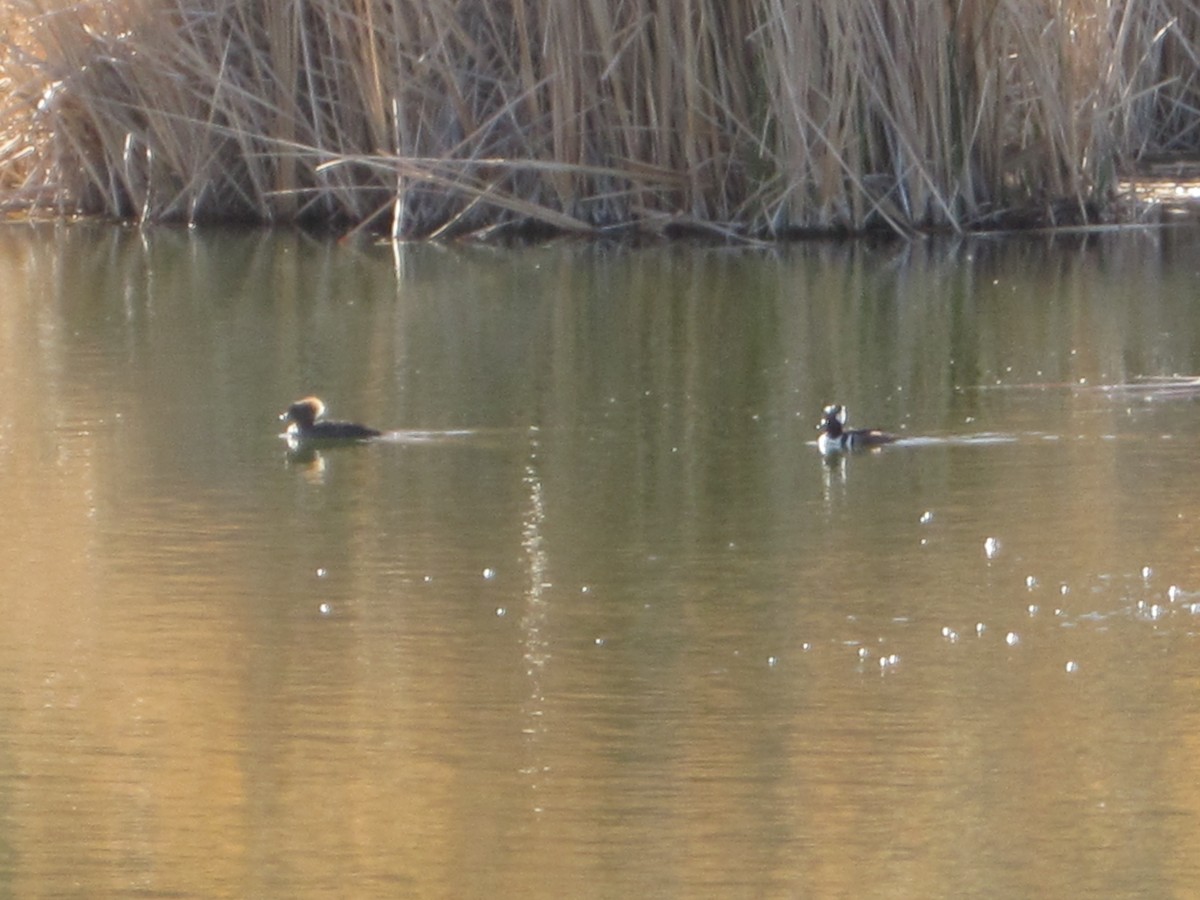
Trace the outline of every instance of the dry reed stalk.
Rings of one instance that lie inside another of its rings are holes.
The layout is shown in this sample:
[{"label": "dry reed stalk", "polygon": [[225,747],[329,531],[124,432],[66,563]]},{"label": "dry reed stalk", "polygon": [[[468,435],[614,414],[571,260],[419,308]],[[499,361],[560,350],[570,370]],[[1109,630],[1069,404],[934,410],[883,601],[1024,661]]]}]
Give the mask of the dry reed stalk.
[{"label": "dry reed stalk", "polygon": [[494,0],[10,0],[0,25],[0,200],[7,206],[153,220],[315,221],[387,231],[398,237],[457,234],[532,223],[584,233],[615,227],[712,229],[725,234],[777,235],[808,231],[985,227],[1032,208],[1039,219],[1089,217],[1110,195],[1116,169],[1140,154],[1200,148],[1200,13],[1194,0],[915,0],[669,0],[585,0],[575,3]]}]

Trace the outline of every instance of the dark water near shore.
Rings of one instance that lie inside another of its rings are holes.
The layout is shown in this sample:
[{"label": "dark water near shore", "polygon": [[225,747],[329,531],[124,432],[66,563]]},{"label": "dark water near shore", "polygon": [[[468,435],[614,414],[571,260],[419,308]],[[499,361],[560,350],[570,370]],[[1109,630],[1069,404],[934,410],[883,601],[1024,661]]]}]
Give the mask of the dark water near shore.
[{"label": "dark water near shore", "polygon": [[[0,616],[0,896],[391,897],[1162,896],[1190,894],[1200,877],[1191,839],[1200,827],[1200,387],[1183,379],[1200,373],[1200,231],[1178,229],[1055,241],[1039,239],[879,247],[808,245],[772,252],[686,247],[634,250],[564,245],[515,250],[325,244],[302,236],[10,227],[0,232]],[[275,416],[293,399],[319,393],[333,414],[407,432],[374,444],[289,457]],[[822,404],[847,403],[854,423],[895,429],[905,439],[882,452],[826,463],[811,444]]]}]

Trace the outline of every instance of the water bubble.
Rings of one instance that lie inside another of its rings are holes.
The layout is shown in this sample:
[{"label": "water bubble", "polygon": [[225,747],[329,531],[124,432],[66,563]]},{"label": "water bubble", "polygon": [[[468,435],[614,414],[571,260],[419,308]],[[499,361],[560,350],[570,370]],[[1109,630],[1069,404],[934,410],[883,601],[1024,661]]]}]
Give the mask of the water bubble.
[{"label": "water bubble", "polygon": [[1010,632],[1006,634],[1005,641],[1008,646],[1017,646],[1020,642],[1020,637],[1014,632]]},{"label": "water bubble", "polygon": [[984,552],[988,559],[992,559],[996,557],[1000,550],[1000,543],[998,539],[994,537],[988,537],[984,542]]}]

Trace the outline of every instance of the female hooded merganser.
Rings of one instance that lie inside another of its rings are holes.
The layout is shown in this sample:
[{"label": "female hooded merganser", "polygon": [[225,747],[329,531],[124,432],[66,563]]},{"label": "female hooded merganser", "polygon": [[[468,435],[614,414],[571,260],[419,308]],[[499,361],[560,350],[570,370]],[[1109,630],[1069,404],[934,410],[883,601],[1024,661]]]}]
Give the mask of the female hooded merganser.
[{"label": "female hooded merganser", "polygon": [[289,441],[320,440],[364,440],[380,436],[383,432],[357,423],[334,421],[319,421],[325,412],[325,405],[318,397],[310,396],[297,401],[289,406],[279,419],[289,422],[286,433]]},{"label": "female hooded merganser", "polygon": [[882,431],[871,429],[848,430],[844,427],[847,419],[847,410],[841,405],[829,405],[824,408],[822,421],[817,427],[821,432],[817,444],[821,453],[827,455],[881,446],[896,441],[896,436]]}]

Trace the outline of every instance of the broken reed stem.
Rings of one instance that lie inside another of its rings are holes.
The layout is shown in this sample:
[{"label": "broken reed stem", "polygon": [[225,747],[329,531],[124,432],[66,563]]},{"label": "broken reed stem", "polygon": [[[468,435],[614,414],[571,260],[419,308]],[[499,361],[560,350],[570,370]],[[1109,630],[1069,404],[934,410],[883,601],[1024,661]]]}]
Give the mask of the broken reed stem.
[{"label": "broken reed stem", "polygon": [[895,0],[746,0],[600,0],[555,4],[521,0],[91,0],[10,0],[0,21],[0,187],[5,207],[160,221],[324,222],[383,231],[402,237],[454,234],[533,224],[586,233],[627,226],[654,231],[678,226],[765,237],[812,231],[962,229],[991,226],[1023,213],[1038,223],[1092,219],[1111,197],[1116,169],[1143,153],[1200,148],[1200,15],[1195,0]]}]

